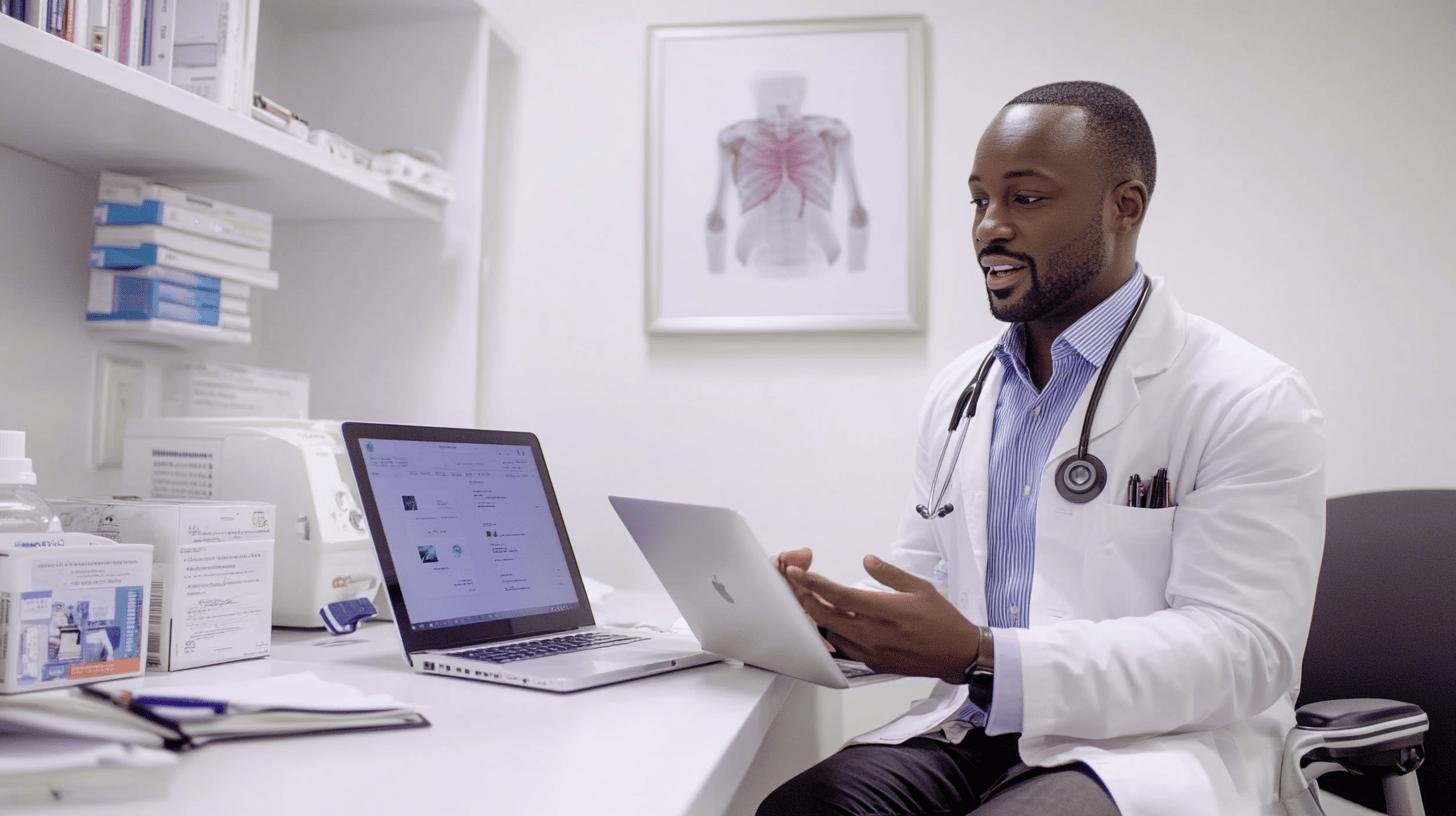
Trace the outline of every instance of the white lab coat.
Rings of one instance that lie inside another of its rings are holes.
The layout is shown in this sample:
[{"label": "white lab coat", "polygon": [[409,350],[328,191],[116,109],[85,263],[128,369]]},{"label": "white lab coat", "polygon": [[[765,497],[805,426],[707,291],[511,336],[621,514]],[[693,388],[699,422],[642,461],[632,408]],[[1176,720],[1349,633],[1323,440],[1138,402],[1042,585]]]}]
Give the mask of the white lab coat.
[{"label": "white lab coat", "polygon": [[[1220,327],[1183,311],[1159,278],[1144,313],[1111,372],[1094,423],[1091,450],[1108,468],[1108,487],[1088,505],[1063,501],[1052,483],[1056,467],[1075,448],[1093,386],[1090,382],[1057,439],[1040,478],[1029,627],[998,636],[998,652],[1012,636],[1019,642],[1023,663],[1024,724],[1019,748],[1024,762],[1037,767],[1082,761],[1096,771],[1125,816],[1275,814],[1283,740],[1295,720],[1293,711],[1324,541],[1324,419],[1299,372]],[[988,342],[964,354],[937,376],[921,414],[913,493],[891,552],[892,562],[933,582],[973,622],[986,623],[988,449],[1003,368],[993,365],[947,497],[957,508],[944,518],[926,522],[912,508],[925,499],[955,400],[992,344]],[[940,683],[904,716],[854,741],[892,744],[936,729],[965,699],[965,686]],[[1126,484],[1133,472],[1148,480],[1159,467],[1168,467],[1177,507],[1157,510],[1125,507]]]}]

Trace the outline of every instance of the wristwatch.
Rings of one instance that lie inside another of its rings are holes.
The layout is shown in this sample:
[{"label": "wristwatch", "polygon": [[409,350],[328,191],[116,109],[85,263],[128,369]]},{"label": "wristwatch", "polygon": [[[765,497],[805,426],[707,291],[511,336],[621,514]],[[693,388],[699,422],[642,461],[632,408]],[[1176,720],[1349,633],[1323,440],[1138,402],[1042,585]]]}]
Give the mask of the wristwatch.
[{"label": "wristwatch", "polygon": [[991,630],[985,626],[979,626],[980,637],[976,657],[963,672],[963,679],[968,684],[969,699],[985,712],[989,713],[994,683],[994,644]]}]

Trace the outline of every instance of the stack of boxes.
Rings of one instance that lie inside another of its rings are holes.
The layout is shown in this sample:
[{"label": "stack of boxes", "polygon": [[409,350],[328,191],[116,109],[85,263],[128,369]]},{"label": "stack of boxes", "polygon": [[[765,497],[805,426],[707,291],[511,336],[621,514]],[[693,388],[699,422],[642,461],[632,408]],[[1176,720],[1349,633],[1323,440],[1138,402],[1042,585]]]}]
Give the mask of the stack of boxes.
[{"label": "stack of boxes", "polygon": [[140,178],[114,173],[102,173],[93,222],[97,226],[90,260],[91,276],[86,318],[91,327],[121,333],[123,340],[180,337],[235,343],[251,342],[251,295],[254,288],[277,289],[279,275],[270,269],[273,218],[266,213],[210,199]]},{"label": "stack of boxes", "polygon": [[50,502],[67,534],[85,533],[118,542],[146,542],[152,563],[145,647],[146,666],[149,671],[172,671],[267,656],[270,650],[275,506],[254,502],[166,501],[115,498],[111,499],[57,499]]}]

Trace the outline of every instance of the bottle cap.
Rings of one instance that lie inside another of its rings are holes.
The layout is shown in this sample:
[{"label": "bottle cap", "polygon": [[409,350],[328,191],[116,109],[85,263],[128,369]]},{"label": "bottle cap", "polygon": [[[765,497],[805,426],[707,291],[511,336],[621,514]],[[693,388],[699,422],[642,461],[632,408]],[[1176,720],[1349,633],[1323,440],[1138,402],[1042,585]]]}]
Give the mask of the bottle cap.
[{"label": "bottle cap", "polygon": [[36,485],[37,478],[32,469],[32,461],[25,457],[25,435],[24,431],[0,430],[0,484]]}]

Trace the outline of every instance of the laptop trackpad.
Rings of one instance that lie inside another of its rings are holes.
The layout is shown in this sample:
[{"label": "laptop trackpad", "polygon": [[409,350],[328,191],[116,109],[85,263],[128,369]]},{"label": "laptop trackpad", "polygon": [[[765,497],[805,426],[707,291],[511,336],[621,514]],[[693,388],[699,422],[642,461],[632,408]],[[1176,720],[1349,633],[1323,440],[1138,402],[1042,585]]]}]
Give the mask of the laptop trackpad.
[{"label": "laptop trackpad", "polygon": [[515,663],[521,671],[539,675],[552,675],[577,677],[660,663],[666,664],[695,655],[697,651],[652,641],[642,641],[636,643]]}]

